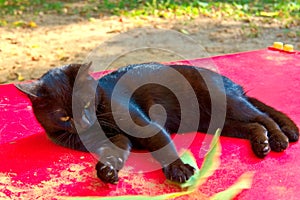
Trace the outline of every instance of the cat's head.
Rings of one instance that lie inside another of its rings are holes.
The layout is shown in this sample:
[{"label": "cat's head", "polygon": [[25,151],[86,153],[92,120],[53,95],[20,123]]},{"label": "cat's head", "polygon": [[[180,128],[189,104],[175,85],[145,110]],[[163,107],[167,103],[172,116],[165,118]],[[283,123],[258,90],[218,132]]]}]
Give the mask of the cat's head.
[{"label": "cat's head", "polygon": [[[17,84],[16,87],[28,95],[32,103],[32,107],[35,115],[40,124],[42,125],[48,135],[55,143],[72,148],[78,149],[77,145],[81,145],[74,122],[74,116],[72,110],[72,101],[74,95],[73,92],[75,80],[76,80],[76,85],[82,85],[81,91],[86,91],[86,88],[90,88],[91,84],[94,85],[95,81],[89,74],[89,70],[91,63],[87,64],[72,64],[56,68],[50,70],[37,80],[29,83]],[[81,99],[80,101],[76,100],[80,104],[86,104],[89,103],[88,99]],[[89,119],[85,116],[82,116],[83,124]],[[82,111],[81,115],[85,115],[83,108]],[[84,93],[81,97],[85,97]],[[86,105],[82,105],[81,108],[82,108]]]}]

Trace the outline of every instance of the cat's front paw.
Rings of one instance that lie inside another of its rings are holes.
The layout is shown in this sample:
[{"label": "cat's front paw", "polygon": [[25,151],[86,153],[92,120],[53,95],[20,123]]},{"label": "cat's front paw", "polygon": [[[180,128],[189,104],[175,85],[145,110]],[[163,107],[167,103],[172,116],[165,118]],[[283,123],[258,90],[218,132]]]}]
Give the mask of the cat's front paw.
[{"label": "cat's front paw", "polygon": [[186,182],[190,177],[194,174],[195,170],[193,167],[187,164],[185,164],[180,160],[179,159],[174,162],[163,168],[163,171],[167,179],[168,179],[175,182],[182,183]]},{"label": "cat's front paw", "polygon": [[119,179],[118,176],[118,172],[112,165],[108,164],[104,164],[100,162],[98,162],[96,166],[97,174],[98,178],[100,178],[103,182],[108,183],[115,184],[117,183]]}]

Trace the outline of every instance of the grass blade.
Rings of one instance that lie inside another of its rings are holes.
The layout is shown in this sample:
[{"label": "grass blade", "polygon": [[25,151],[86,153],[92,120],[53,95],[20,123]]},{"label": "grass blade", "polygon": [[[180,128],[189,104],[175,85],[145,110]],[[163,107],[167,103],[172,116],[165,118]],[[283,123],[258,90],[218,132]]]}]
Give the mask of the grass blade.
[{"label": "grass blade", "polygon": [[210,145],[210,148],[207,154],[205,155],[204,160],[200,169],[201,170],[196,171],[195,175],[191,177],[189,181],[181,185],[181,187],[188,187],[188,191],[194,191],[198,189],[206,180],[207,178],[213,174],[215,170],[219,167],[220,163],[220,159],[221,149],[219,142],[219,137],[222,129],[218,129],[215,134]]},{"label": "grass blade", "polygon": [[211,197],[211,200],[230,200],[232,199],[242,191],[242,190],[251,188],[253,176],[254,176],[254,172],[247,172],[243,174],[243,175],[239,177],[235,184],[231,186],[227,189],[224,191],[220,192],[216,194]]}]

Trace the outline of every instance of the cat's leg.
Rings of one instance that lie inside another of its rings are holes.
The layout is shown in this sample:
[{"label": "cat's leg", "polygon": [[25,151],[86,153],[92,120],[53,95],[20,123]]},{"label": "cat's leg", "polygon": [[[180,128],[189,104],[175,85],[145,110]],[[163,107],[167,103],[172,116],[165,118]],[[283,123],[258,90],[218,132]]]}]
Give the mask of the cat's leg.
[{"label": "cat's leg", "polygon": [[[121,128],[125,132],[132,143],[134,147],[138,147],[145,150],[148,150],[151,154],[160,164],[165,175],[167,179],[177,182],[182,183],[187,181],[194,173],[195,169],[191,166],[183,163],[179,156],[177,152],[174,144],[169,134],[166,129],[157,122],[149,117],[142,111],[136,107],[131,106],[131,118],[134,123],[124,123],[124,121],[120,121]],[[121,112],[119,108],[119,115],[126,111]],[[122,116],[119,118],[123,119]]]},{"label": "cat's leg", "polygon": [[288,138],[282,131],[277,123],[265,113],[264,113],[258,109],[253,105],[245,98],[229,98],[231,97],[227,98],[228,103],[227,114],[227,119],[235,120],[248,123],[258,123],[264,126],[267,130],[267,135],[269,139],[269,144],[271,148],[271,150],[275,151],[280,152],[284,150],[288,147],[289,143],[289,139]]},{"label": "cat's leg", "polygon": [[284,134],[288,137],[290,142],[294,142],[299,140],[299,130],[295,123],[287,116],[283,113],[275,109],[252,97],[248,97],[248,101],[261,111],[267,114],[277,123]]},{"label": "cat's leg", "polygon": [[267,131],[265,127],[258,123],[248,123],[235,120],[227,120],[224,125],[221,135],[225,136],[242,138],[245,139],[249,139],[252,147],[252,149],[255,154],[256,155],[261,158],[265,157],[270,151],[271,150],[268,139],[269,139],[267,135]]},{"label": "cat's leg", "polygon": [[117,135],[109,138],[101,143],[101,147],[97,148],[96,153],[99,157],[99,161],[96,166],[97,174],[97,175],[103,182],[112,183],[116,183],[118,180],[118,173],[120,169],[124,166],[124,164],[128,157],[131,150],[131,143],[127,137],[121,134]]},{"label": "cat's leg", "polygon": [[166,178],[172,181],[182,183],[186,182],[194,173],[194,168],[187,164],[184,164],[179,157],[177,152],[175,146],[170,137],[170,135],[166,130],[162,129],[160,132],[149,138],[145,139],[144,138],[141,142],[146,149],[150,151],[152,155],[161,165]]},{"label": "cat's leg", "polygon": [[[186,182],[194,173],[195,169],[191,166],[183,163],[179,157],[174,144],[171,138],[169,133],[162,127],[154,122],[147,123],[147,128],[154,130],[160,130],[150,137],[140,138],[133,139],[132,141],[150,152],[155,159],[161,164],[164,175],[165,174],[166,178],[170,180],[175,182],[182,183]],[[149,133],[148,129],[144,131]],[[143,123],[138,123],[141,124]]]}]

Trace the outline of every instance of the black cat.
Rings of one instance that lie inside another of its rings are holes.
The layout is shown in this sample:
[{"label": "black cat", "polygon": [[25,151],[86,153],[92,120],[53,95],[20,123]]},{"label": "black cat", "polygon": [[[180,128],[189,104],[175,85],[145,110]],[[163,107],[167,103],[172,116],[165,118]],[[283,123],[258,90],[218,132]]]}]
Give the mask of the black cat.
[{"label": "black cat", "polygon": [[[32,103],[34,114],[49,136],[56,143],[71,148],[84,151],[89,150],[96,152],[99,156],[99,161],[96,167],[98,177],[104,182],[115,183],[118,179],[118,172],[123,166],[132,148],[138,148],[150,151],[155,159],[162,165],[163,171],[167,178],[173,181],[182,183],[189,179],[194,173],[194,168],[182,162],[179,157],[171,140],[169,133],[194,131],[207,132],[209,125],[213,123],[212,116],[215,115],[217,120],[224,121],[224,126],[214,128],[222,128],[222,135],[249,139],[255,154],[261,158],[267,155],[271,150],[279,152],[285,150],[291,142],[297,141],[299,136],[299,130],[292,120],[282,113],[252,97],[247,96],[241,87],[227,78],[207,69],[183,65],[173,65],[167,66],[156,63],[147,63],[127,66],[102,77],[97,81],[90,76],[88,72],[91,64],[72,64],[51,70],[45,74],[38,80],[31,83],[17,85],[17,87],[28,95]],[[182,106],[177,94],[188,99],[194,94],[197,102],[196,107],[192,102],[187,104],[196,108],[189,111],[191,117],[199,111],[200,119],[193,128],[193,120],[186,120],[183,130],[180,125],[184,118],[190,118],[182,113]],[[153,105],[160,105],[164,108],[164,112],[159,112],[155,117],[155,109],[151,110]],[[176,88],[175,92],[165,85],[155,83],[160,80],[166,83],[172,83]],[[151,118],[160,117],[159,113],[164,113],[166,120],[161,123]],[[171,74],[175,70],[189,84],[183,84],[177,75]],[[139,85],[142,79],[148,84]],[[74,106],[78,108],[78,112],[74,113]],[[100,127],[106,134],[101,134]],[[74,86],[76,82],[76,88],[81,88],[77,91]],[[128,99],[125,95],[132,94]],[[74,122],[75,117],[80,120]],[[130,113],[129,117],[124,113]],[[98,128],[96,124],[101,124]]]}]

